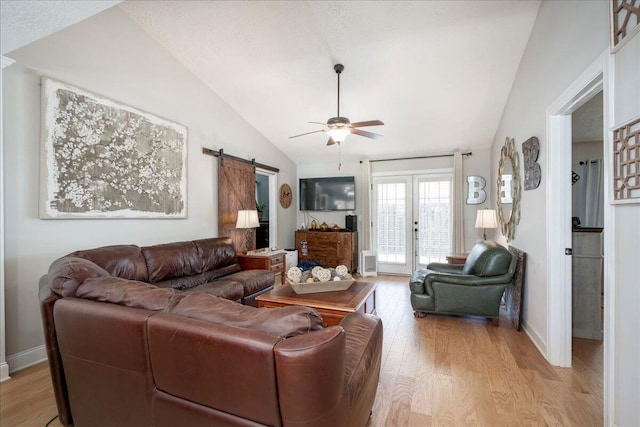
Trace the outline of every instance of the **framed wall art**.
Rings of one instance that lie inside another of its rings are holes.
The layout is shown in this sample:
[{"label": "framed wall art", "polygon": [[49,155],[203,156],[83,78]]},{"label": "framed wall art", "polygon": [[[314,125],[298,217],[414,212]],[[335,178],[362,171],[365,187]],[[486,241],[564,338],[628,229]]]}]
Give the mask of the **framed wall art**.
[{"label": "framed wall art", "polygon": [[613,164],[612,168],[613,178],[613,199],[612,203],[640,203],[640,117],[636,117],[628,122],[613,129]]},{"label": "framed wall art", "polygon": [[181,125],[50,78],[42,76],[42,94],[40,218],[56,219],[75,218],[187,218],[187,128]]},{"label": "framed wall art", "polygon": [[630,39],[640,32],[640,0],[610,0],[610,28],[611,32],[610,39],[610,49],[613,54],[617,51]]}]

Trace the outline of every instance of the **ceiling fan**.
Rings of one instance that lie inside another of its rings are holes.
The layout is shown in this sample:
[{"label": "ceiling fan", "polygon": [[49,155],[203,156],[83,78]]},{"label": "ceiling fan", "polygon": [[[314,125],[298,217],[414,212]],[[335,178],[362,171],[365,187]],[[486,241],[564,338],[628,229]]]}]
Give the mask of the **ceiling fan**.
[{"label": "ceiling fan", "polygon": [[326,132],[330,137],[326,145],[339,144],[344,141],[349,134],[353,134],[363,136],[368,138],[379,139],[382,135],[358,129],[362,127],[385,125],[381,120],[374,120],[352,123],[348,118],[340,116],[340,75],[344,69],[343,64],[335,64],[334,69],[338,77],[337,116],[328,119],[326,123],[318,122],[308,122],[315,124],[326,125],[327,129],[318,130],[300,134],[289,137],[290,139],[302,136],[322,132]]}]

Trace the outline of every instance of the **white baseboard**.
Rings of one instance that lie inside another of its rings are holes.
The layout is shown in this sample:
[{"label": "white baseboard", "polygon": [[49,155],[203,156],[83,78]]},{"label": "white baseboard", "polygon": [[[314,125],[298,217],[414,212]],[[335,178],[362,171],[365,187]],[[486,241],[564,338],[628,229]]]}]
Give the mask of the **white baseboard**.
[{"label": "white baseboard", "polygon": [[530,326],[527,322],[523,320],[522,323],[522,328],[529,337],[536,347],[544,357],[548,360],[546,349],[546,343],[535,329]]},{"label": "white baseboard", "polygon": [[8,363],[4,362],[0,363],[0,382],[6,381],[6,380],[10,379],[9,372],[9,367]]},{"label": "white baseboard", "polygon": [[25,351],[5,357],[10,368],[9,374],[26,368],[41,362],[47,360],[47,354],[45,346],[42,345]]}]

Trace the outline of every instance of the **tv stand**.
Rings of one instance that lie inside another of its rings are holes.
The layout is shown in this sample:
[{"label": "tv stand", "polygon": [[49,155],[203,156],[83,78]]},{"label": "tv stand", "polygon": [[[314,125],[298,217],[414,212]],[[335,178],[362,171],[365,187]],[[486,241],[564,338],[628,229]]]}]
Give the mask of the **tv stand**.
[{"label": "tv stand", "polygon": [[355,273],[358,266],[358,253],[357,232],[343,231],[321,231],[297,230],[295,233],[295,243],[298,254],[298,261],[316,261],[324,267],[335,267],[338,265],[345,265],[351,273]]}]

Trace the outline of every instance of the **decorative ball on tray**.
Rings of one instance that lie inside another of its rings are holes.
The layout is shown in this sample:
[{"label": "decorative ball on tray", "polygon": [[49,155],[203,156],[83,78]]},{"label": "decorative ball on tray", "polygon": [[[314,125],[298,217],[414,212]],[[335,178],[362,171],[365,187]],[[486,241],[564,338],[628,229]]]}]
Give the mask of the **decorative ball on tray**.
[{"label": "decorative ball on tray", "polygon": [[297,267],[291,267],[287,272],[287,278],[290,282],[295,283],[299,283],[302,275],[302,271]]},{"label": "decorative ball on tray", "polygon": [[287,270],[287,281],[295,292],[299,294],[338,291],[348,289],[354,281],[353,276],[348,272],[348,268],[344,265],[340,265],[335,268],[324,268],[320,266],[316,266],[311,270],[302,271],[299,267],[292,267]]}]

